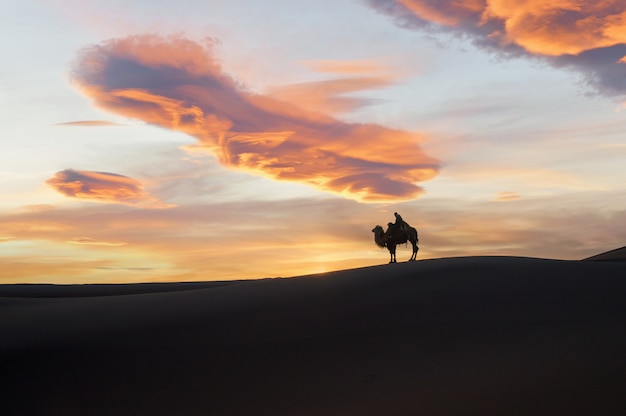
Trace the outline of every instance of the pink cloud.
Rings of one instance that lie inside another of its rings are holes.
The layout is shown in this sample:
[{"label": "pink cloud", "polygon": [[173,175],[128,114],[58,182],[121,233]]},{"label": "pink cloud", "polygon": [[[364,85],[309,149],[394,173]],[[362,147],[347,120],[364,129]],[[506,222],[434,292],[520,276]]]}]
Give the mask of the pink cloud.
[{"label": "pink cloud", "polygon": [[163,203],[153,196],[146,192],[140,182],[126,176],[105,172],[81,171],[69,169],[55,173],[55,176],[45,182],[57,191],[69,197],[99,202],[118,203],[145,208],[168,208],[174,206]]},{"label": "pink cloud", "polygon": [[[213,153],[223,166],[278,180],[296,181],[359,201],[409,200],[417,197],[424,191],[417,183],[434,178],[439,170],[439,162],[426,154],[418,144],[423,138],[415,133],[387,128],[379,125],[345,123],[324,113],[329,108],[319,98],[317,111],[302,108],[314,106],[315,101],[300,103],[302,90],[291,90],[292,103],[272,96],[254,94],[223,72],[213,55],[210,43],[203,45],[178,36],[164,37],[145,35],[112,40],[86,48],[80,53],[72,74],[75,84],[99,106],[110,111],[155,125],[189,134],[198,140],[197,148]],[[347,91],[381,85],[380,78],[351,81],[339,81],[329,89]]]}]

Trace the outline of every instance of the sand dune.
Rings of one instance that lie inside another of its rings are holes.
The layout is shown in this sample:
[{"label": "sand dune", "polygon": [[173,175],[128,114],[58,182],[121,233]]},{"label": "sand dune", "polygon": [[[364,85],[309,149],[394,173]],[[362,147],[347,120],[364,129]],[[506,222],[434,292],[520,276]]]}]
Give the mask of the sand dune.
[{"label": "sand dune", "polygon": [[620,248],[592,256],[583,260],[587,261],[626,261],[626,246],[621,248]]},{"label": "sand dune", "polygon": [[216,287],[234,284],[240,284],[247,281],[243,280],[241,281],[190,282],[170,283],[152,283],[130,284],[93,284],[71,285],[37,284],[24,284],[0,285],[0,297],[43,298],[95,297],[154,293],[182,291]]},{"label": "sand dune", "polygon": [[402,263],[286,279],[188,284],[118,285],[92,287],[0,286],[0,344],[5,414],[76,415],[173,415],[561,415],[622,415],[626,409],[626,268],[625,262],[567,261],[512,257],[466,257]]}]

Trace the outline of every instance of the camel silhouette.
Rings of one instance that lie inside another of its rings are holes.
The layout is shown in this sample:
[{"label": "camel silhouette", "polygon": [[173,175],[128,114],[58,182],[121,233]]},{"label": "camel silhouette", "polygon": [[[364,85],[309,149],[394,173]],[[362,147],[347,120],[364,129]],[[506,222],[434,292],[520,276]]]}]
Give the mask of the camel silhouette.
[{"label": "camel silhouette", "polygon": [[412,244],[412,255],[409,261],[415,261],[419,248],[417,244],[419,240],[417,230],[413,227],[406,224],[407,231],[397,227],[395,227],[390,223],[386,232],[380,225],[376,225],[373,230],[375,242],[379,247],[388,249],[390,254],[390,263],[396,263],[396,246],[399,244],[403,244],[409,242]]}]

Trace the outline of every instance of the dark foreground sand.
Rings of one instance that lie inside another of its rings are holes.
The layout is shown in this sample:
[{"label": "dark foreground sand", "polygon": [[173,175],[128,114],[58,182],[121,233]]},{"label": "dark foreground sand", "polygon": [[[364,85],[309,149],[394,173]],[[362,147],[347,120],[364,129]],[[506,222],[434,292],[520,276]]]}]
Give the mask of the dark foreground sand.
[{"label": "dark foreground sand", "polygon": [[344,271],[299,278],[220,283],[89,286],[0,286],[1,415],[496,415],[626,415],[626,263],[609,261],[563,261],[508,257],[471,257],[422,261]]}]

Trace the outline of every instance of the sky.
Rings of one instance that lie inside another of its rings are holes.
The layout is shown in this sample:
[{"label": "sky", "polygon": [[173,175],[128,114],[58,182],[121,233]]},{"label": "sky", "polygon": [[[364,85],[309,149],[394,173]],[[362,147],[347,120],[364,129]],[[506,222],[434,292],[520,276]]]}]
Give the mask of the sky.
[{"label": "sky", "polygon": [[[101,283],[228,280],[295,276],[387,263],[389,254],[374,244],[372,228],[392,222],[396,211],[420,233],[418,260],[454,256],[507,255],[576,260],[626,245],[626,0],[601,1],[579,0],[321,0],[313,1],[197,0],[161,1],[113,0],[3,0],[0,18],[0,133],[0,283]],[[411,249],[399,246],[398,260],[409,259]]]}]

